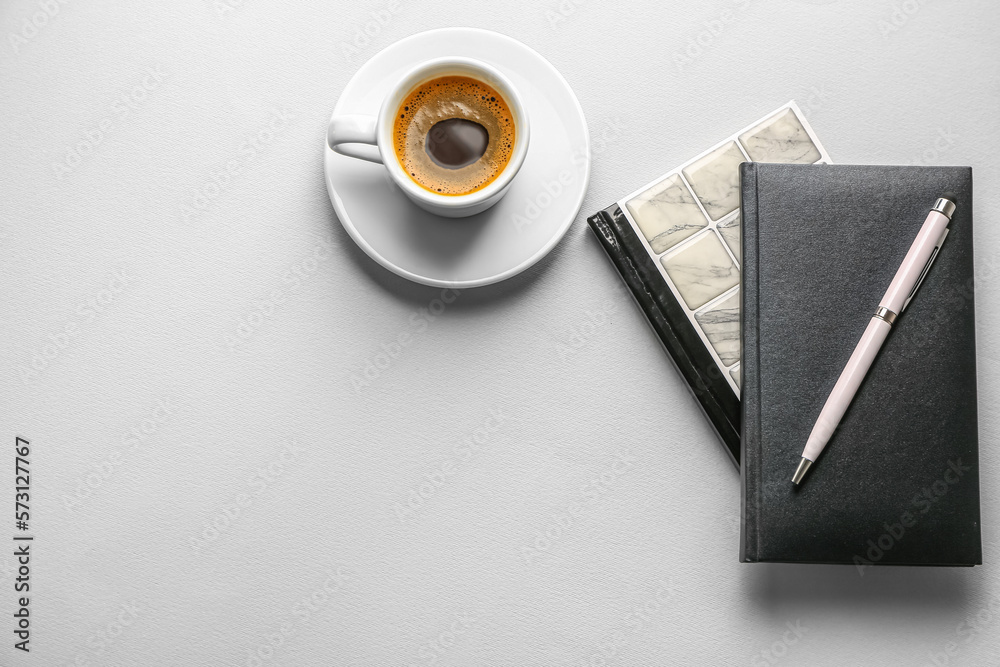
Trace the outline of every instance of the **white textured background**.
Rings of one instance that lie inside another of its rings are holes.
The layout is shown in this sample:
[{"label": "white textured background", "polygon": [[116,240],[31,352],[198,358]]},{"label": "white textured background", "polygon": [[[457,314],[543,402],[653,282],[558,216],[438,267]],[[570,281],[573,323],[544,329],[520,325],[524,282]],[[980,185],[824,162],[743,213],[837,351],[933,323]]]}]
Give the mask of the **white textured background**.
[{"label": "white textured background", "polygon": [[[0,6],[0,307],[3,506],[11,509],[14,435],[32,442],[32,653],[12,650],[13,563],[8,555],[0,568],[0,666],[535,665],[924,665],[955,641],[951,665],[991,665],[1000,651],[998,380],[1000,11],[994,1],[894,0],[599,3],[592,0],[481,3],[382,1],[351,2],[8,0]],[[862,578],[853,567],[740,565],[738,561],[739,477],[582,220],[599,209],[792,98],[798,101],[836,162],[957,164],[975,167],[984,566],[971,569],[869,569]],[[326,196],[321,162],[325,125],[339,91],[360,63],[400,37],[446,24],[494,28],[532,45],[565,74],[588,114],[595,156],[590,190],[579,220],[547,260],[506,284],[466,292],[437,316],[439,291],[407,283],[376,266],[346,237]],[[234,159],[239,173],[216,190],[211,175]],[[412,337],[390,360],[378,356],[404,331]],[[0,529],[9,545],[12,517]]]}]

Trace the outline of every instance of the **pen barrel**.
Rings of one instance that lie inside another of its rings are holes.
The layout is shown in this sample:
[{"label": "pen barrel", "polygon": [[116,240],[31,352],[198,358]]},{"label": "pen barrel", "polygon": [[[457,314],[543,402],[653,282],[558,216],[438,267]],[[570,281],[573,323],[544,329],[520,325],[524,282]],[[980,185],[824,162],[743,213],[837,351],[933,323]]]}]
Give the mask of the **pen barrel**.
[{"label": "pen barrel", "polygon": [[891,329],[891,325],[882,319],[873,317],[853,352],[825,404],[803,450],[803,457],[815,461],[837,428]]},{"label": "pen barrel", "polygon": [[895,314],[899,314],[918,282],[933,252],[949,223],[949,217],[938,211],[931,210],[906,255],[887,291],[880,302],[880,306],[887,308]]}]

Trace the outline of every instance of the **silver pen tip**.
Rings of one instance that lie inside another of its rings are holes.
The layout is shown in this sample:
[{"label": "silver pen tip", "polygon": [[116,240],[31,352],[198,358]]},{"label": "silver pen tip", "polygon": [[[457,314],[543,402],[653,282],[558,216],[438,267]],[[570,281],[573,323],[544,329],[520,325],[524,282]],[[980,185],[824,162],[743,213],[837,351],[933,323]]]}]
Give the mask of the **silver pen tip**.
[{"label": "silver pen tip", "polygon": [[813,462],[813,461],[803,457],[800,462],[792,478],[792,482],[797,485],[800,484],[806,473],[809,469]]}]

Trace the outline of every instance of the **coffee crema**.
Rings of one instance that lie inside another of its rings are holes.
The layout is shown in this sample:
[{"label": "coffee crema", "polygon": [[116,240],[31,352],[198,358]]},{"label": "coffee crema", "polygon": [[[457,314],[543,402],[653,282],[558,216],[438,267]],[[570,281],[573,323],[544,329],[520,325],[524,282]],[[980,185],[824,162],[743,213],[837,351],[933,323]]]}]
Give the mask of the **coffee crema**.
[{"label": "coffee crema", "polygon": [[516,136],[515,121],[506,101],[498,92],[486,83],[470,77],[453,75],[434,78],[421,84],[408,94],[397,111],[393,127],[393,142],[396,157],[409,176],[420,186],[434,193],[456,196],[478,191],[493,182],[505,168],[512,154]]}]

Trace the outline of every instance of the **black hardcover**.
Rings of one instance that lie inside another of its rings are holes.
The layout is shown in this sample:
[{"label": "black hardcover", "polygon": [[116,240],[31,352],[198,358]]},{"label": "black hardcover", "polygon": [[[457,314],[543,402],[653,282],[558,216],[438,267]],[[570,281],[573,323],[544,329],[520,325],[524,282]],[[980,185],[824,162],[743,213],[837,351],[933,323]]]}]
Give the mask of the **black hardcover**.
[{"label": "black hardcover", "polygon": [[[966,167],[819,165],[808,166],[750,163],[741,165],[743,222],[742,373],[743,444],[741,562],[850,563],[863,572],[871,565],[973,565],[982,563],[977,410],[973,243],[972,170]],[[831,441],[798,488],[790,481],[815,420],[936,198],[950,196],[957,204],[948,235],[916,295],[899,318]]]},{"label": "black hardcover", "polygon": [[699,404],[718,434],[735,465],[740,466],[740,403],[688,319],[682,307],[675,298],[619,207],[614,204],[587,219],[589,224],[668,353],[671,360],[687,382]]}]

